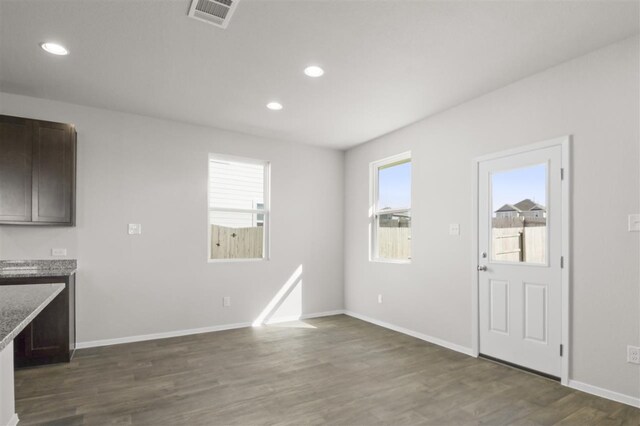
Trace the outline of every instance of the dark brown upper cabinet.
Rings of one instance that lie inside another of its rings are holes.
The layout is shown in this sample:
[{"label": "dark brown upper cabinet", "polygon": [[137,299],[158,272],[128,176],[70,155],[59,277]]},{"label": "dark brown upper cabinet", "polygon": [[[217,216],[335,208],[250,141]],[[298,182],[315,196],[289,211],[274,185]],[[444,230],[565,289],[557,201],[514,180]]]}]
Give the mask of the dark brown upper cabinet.
[{"label": "dark brown upper cabinet", "polygon": [[71,226],[75,225],[76,136],[76,131],[74,125],[0,115],[0,224],[23,225],[54,225]]}]

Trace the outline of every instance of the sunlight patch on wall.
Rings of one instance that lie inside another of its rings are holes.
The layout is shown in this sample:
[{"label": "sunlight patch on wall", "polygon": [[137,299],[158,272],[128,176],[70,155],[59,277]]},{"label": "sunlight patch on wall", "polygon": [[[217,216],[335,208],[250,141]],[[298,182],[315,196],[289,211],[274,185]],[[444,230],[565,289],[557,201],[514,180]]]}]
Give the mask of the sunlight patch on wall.
[{"label": "sunlight patch on wall", "polygon": [[252,324],[255,328],[271,322],[293,320],[298,320],[302,314],[302,277],[303,267],[301,263],[298,267],[275,295]]}]

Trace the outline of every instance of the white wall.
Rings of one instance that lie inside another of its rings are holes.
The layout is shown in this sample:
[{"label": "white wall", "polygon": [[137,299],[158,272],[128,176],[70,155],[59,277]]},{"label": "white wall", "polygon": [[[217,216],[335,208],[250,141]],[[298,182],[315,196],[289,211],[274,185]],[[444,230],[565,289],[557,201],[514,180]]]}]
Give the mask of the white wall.
[{"label": "white wall", "polygon": [[[343,152],[290,143],[286,143],[203,127],[28,97],[0,94],[0,113],[76,124],[78,133],[77,226],[73,228],[47,227],[0,227],[0,254],[4,259],[29,259],[50,258],[51,247],[67,247],[69,258],[78,258],[77,295],[77,319],[78,341],[83,342],[220,325],[253,322],[299,266],[303,265],[302,287],[295,294],[302,301],[301,312],[306,314],[343,309],[343,253],[342,234],[343,200]],[[208,156],[210,152],[269,160],[272,166],[271,261],[207,264],[207,188]],[[127,223],[142,223],[142,236],[127,236]],[[232,296],[232,307],[222,308],[222,296]]]},{"label": "white wall", "polygon": [[[572,370],[569,375],[575,380],[637,398],[640,394],[640,367],[626,363],[626,345],[640,343],[640,264],[639,233],[627,233],[627,214],[640,212],[639,92],[639,38],[632,38],[561,65],[466,103],[348,151],[345,164],[345,304],[350,311],[466,347],[472,346],[471,308],[472,302],[472,237],[470,233],[472,213],[472,160],[478,156],[567,134],[573,135],[573,227]],[[413,263],[409,265],[368,263],[368,163],[407,150],[413,153]],[[460,237],[448,236],[449,223],[460,223]],[[380,292],[385,302],[379,306],[376,299]]]}]

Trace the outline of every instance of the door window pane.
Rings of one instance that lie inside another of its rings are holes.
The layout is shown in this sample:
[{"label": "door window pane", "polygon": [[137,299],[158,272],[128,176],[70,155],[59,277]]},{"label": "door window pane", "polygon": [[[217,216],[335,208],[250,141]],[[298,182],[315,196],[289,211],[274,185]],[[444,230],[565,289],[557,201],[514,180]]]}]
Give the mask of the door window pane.
[{"label": "door window pane", "polygon": [[547,222],[547,167],[545,163],[537,165],[491,174],[491,212],[491,260],[501,262],[522,262],[538,264],[547,264],[547,237],[548,233]]}]

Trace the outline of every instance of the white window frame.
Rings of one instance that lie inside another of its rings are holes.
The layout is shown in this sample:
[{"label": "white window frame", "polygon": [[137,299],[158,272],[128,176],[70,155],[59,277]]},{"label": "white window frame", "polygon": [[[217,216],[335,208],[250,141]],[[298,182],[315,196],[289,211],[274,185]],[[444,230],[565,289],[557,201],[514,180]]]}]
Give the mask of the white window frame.
[{"label": "white window frame", "polygon": [[[269,260],[270,248],[270,175],[271,165],[269,161],[262,160],[251,158],[210,153],[208,156],[207,169],[207,219],[206,221],[208,230],[207,249],[207,259],[208,263],[257,262]],[[238,163],[257,164],[262,165],[264,170],[263,191],[263,197],[264,207],[261,209],[256,208],[250,209],[211,207],[209,196],[210,162],[213,160],[225,161]],[[211,259],[211,233],[210,212],[221,212],[263,214],[263,256],[259,258],[217,259]]]},{"label": "white window frame", "polygon": [[[370,163],[370,197],[369,220],[369,261],[383,263],[408,264],[412,263],[412,259],[396,259],[382,258],[377,256],[378,251],[377,240],[377,222],[380,214],[390,214],[408,211],[411,215],[413,200],[413,175],[411,178],[411,206],[408,208],[378,211],[378,199],[379,191],[378,172],[380,168],[388,167],[394,163],[412,162],[411,151],[407,151],[402,153],[379,160]],[[409,244],[413,255],[413,244],[411,238]],[[412,176],[413,174],[413,166],[412,168]],[[411,220],[413,223],[413,216]]]}]

